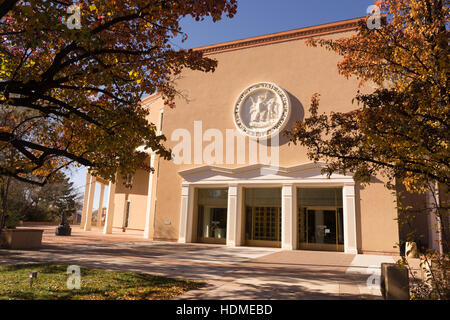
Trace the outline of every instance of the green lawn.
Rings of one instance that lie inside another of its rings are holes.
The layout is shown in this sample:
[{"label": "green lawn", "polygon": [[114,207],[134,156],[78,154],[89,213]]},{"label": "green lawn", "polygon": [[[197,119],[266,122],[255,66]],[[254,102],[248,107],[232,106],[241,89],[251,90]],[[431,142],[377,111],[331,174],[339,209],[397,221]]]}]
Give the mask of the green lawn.
[{"label": "green lawn", "polygon": [[[81,267],[81,289],[67,289],[67,281],[70,274],[67,274],[67,265],[44,264],[26,264],[0,267],[0,300],[9,299],[32,300],[32,299],[55,300],[59,299],[67,300],[155,300],[168,299],[200,286],[203,283],[182,279],[174,279],[130,272],[117,272]],[[29,276],[32,271],[38,271],[38,277],[33,280],[33,285],[30,289]]]}]

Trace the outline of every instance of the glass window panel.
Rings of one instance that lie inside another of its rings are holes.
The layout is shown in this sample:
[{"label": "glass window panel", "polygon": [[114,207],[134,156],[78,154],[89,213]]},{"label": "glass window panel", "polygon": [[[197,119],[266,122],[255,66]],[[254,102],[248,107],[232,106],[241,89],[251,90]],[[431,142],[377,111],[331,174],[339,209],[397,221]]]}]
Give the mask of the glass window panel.
[{"label": "glass window panel", "polygon": [[297,192],[298,201],[298,205],[308,207],[314,206],[319,207],[335,207],[333,206],[342,207],[342,188],[308,188],[310,189],[299,188]]},{"label": "glass window panel", "polygon": [[222,206],[226,207],[227,206],[228,198],[228,189],[198,189],[198,205],[211,206]]},{"label": "glass window panel", "polygon": [[245,189],[245,197],[246,205],[249,206],[256,207],[256,206],[260,207],[264,206],[279,207],[281,206],[281,188],[255,188],[251,189]]}]

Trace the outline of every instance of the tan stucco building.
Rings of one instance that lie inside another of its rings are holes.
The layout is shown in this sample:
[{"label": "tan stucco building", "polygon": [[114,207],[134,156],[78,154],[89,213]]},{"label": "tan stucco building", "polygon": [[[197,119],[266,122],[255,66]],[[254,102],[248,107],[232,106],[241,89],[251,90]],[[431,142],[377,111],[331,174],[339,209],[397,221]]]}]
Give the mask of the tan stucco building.
[{"label": "tan stucco building", "polygon": [[[392,248],[399,240],[395,195],[385,188],[383,181],[377,178],[368,186],[362,187],[354,181],[351,175],[333,175],[329,178],[321,173],[321,165],[310,162],[304,148],[290,144],[282,135],[282,130],[303,119],[308,110],[313,93],[321,93],[321,112],[348,111],[356,107],[351,103],[358,90],[358,80],[346,78],[338,74],[337,67],[339,56],[322,48],[313,48],[305,45],[305,39],[312,37],[347,37],[354,32],[358,20],[354,19],[198,48],[208,56],[219,61],[219,66],[213,74],[186,70],[176,84],[183,97],[178,97],[174,109],[166,108],[158,94],[142,100],[150,110],[150,119],[167,138],[166,145],[174,151],[174,161],[167,161],[150,154],[149,161],[155,172],[138,171],[132,179],[132,189],[127,189],[120,180],[115,184],[109,184],[109,202],[104,229],[107,234],[114,228],[143,229],[145,238],[186,243],[203,242],[223,244],[229,246],[272,246],[292,250],[300,249],[342,251],[348,253],[398,254],[398,249]],[[82,224],[89,231],[94,191],[88,187],[96,180],[88,175]]]}]

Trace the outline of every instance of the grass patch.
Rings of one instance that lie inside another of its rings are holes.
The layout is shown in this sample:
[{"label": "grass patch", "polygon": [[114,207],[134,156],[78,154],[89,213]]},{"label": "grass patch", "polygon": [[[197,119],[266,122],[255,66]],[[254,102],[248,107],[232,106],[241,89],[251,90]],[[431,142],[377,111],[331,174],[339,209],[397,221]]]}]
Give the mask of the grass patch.
[{"label": "grass patch", "polygon": [[[81,273],[81,289],[67,289],[67,280],[71,274],[67,274],[67,265],[45,264],[25,264],[0,267],[0,300],[10,299],[29,300],[161,300],[168,299],[200,286],[202,282],[180,279],[176,279],[137,273],[108,271],[84,267],[80,267]],[[29,285],[29,276],[31,271],[38,271],[38,276],[33,281],[33,287]]]}]

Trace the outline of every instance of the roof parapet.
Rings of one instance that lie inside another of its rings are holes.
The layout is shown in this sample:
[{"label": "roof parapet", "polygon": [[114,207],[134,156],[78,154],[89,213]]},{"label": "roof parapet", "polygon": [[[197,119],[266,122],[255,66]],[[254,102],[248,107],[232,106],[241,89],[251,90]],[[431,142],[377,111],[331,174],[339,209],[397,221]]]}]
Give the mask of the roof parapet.
[{"label": "roof parapet", "polygon": [[259,36],[242,39],[223,43],[215,44],[192,49],[196,51],[201,51],[206,55],[231,51],[253,47],[267,45],[284,42],[324,35],[355,30],[358,26],[358,23],[366,17],[361,17],[352,19],[308,27]]}]

